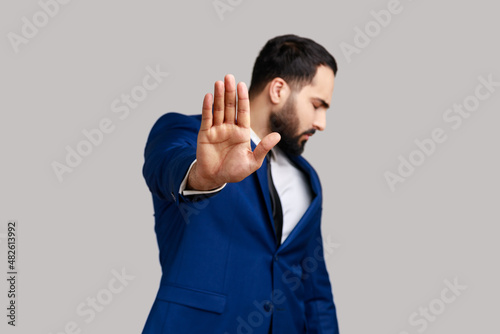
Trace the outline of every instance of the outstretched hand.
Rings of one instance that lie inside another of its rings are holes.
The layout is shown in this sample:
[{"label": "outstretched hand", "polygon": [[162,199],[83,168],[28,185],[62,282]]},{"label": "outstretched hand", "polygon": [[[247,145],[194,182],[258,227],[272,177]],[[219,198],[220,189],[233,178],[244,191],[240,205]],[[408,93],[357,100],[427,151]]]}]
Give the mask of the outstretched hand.
[{"label": "outstretched hand", "polygon": [[234,182],[239,182],[260,168],[266,155],[280,140],[280,135],[276,133],[271,133],[264,137],[252,153],[250,142],[250,106],[247,87],[242,81],[236,87],[234,76],[227,74],[223,82],[218,80],[214,86],[214,95],[206,94],[203,102],[202,119],[197,141],[196,162],[190,172],[187,185],[188,189],[209,190],[219,187],[225,183]]}]

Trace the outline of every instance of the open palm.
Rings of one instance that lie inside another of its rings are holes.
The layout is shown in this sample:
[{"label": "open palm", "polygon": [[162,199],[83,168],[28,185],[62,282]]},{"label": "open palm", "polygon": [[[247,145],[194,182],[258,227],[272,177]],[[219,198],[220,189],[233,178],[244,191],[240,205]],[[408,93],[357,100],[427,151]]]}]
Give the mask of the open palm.
[{"label": "open palm", "polygon": [[188,178],[188,186],[193,189],[202,190],[210,190],[229,182],[239,182],[254,172],[261,166],[265,156],[271,148],[275,146],[280,139],[279,133],[272,133],[263,138],[256,148],[252,153],[250,142],[250,107],[247,88],[245,84],[240,82],[236,87],[234,76],[226,75],[224,82],[216,81],[214,89],[214,95],[206,94],[203,102],[202,119],[197,141],[197,160]]}]

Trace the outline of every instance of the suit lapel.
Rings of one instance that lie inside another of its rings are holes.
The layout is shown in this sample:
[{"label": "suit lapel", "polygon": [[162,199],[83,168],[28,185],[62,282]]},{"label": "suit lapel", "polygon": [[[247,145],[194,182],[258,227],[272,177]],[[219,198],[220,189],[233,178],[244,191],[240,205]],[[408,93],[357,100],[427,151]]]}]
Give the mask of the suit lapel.
[{"label": "suit lapel", "polygon": [[307,224],[315,214],[321,207],[321,186],[318,178],[314,170],[304,158],[300,156],[292,156],[288,155],[289,159],[294,163],[296,167],[303,171],[306,175],[312,190],[312,198],[311,203],[308,208],[299,221],[295,227],[290,233],[283,244],[281,245],[280,249],[284,248],[300,235],[302,230],[307,226]]},{"label": "suit lapel", "polygon": [[[281,249],[285,247],[295,238],[300,235],[300,231],[306,226],[312,215],[314,215],[321,206],[321,186],[318,177],[310,164],[301,156],[288,156],[291,161],[295,164],[295,166],[305,173],[311,187],[313,197],[310,205],[304,214],[290,234],[285,240],[285,242],[278,248]],[[265,200],[269,221],[271,224],[271,229],[274,234],[274,238],[276,241],[276,235],[274,227],[274,222],[272,214],[272,210],[267,175],[267,157],[266,157],[261,167],[256,172],[262,194]],[[251,147],[253,151],[256,146],[252,140],[251,143]]]},{"label": "suit lapel", "polygon": [[[276,235],[274,225],[274,221],[272,213],[272,207],[269,189],[267,174],[267,156],[262,165],[256,172],[262,194],[265,200],[269,221],[271,224],[271,229],[274,233],[274,238],[276,241]],[[252,152],[256,146],[252,140],[251,142]]]},{"label": "suit lapel", "polygon": [[295,156],[287,155],[288,157],[295,165],[297,167],[303,171],[309,180],[313,195],[313,202],[321,193],[321,186],[318,178],[311,165],[301,156]]}]

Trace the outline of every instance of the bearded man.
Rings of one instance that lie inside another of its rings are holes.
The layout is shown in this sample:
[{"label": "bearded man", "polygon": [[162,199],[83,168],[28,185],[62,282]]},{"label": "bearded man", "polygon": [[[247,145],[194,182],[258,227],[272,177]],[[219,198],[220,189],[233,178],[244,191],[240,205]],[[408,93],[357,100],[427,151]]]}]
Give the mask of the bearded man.
[{"label": "bearded man", "polygon": [[155,226],[163,274],[158,293],[142,333],[228,334],[232,333],[275,334],[338,333],[338,323],[329,277],[324,260],[321,230],[322,193],[319,179],[313,168],[301,155],[307,142],[316,131],[324,131],[326,124],[326,112],[331,103],[337,66],[334,57],[315,41],[293,35],[283,35],[269,40],[261,51],[254,65],[250,90],[241,82],[236,85],[233,75],[226,75],[223,81],[215,81],[214,94],[205,94],[201,115],[189,116],[176,113],[165,114],[153,126],[146,145],[143,175],[152,194],[155,214]]}]

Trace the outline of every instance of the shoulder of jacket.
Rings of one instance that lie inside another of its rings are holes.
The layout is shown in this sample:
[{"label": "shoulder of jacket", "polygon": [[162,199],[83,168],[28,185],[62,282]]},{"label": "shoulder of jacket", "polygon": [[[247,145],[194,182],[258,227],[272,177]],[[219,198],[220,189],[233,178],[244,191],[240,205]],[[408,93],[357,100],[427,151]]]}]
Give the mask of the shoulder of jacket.
[{"label": "shoulder of jacket", "polygon": [[199,125],[201,121],[201,115],[188,115],[180,113],[174,112],[168,112],[159,117],[155,124],[155,126],[157,125],[161,125],[168,124],[172,126],[179,124],[186,125]]},{"label": "shoulder of jacket", "polygon": [[162,132],[175,129],[192,131],[197,133],[199,129],[201,121],[201,115],[187,115],[179,113],[174,112],[170,112],[161,116],[154,124],[151,130],[150,135],[154,135],[158,132]]}]

